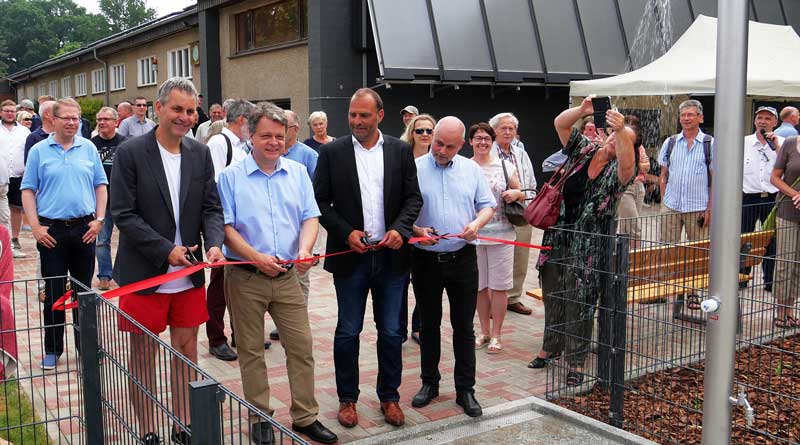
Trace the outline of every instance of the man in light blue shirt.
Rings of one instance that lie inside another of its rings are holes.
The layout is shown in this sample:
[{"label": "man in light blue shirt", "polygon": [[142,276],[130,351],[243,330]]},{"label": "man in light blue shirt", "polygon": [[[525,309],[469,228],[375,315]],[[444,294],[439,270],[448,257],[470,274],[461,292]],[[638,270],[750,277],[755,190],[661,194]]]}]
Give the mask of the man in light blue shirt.
[{"label": "man in light blue shirt", "polygon": [[300,124],[297,114],[290,110],[284,110],[288,120],[288,126],[287,130],[286,143],[287,150],[284,156],[289,159],[296,161],[302,164],[306,167],[309,177],[313,180],[318,158],[319,156],[315,150],[298,140],[298,135]]},{"label": "man in light blue shirt", "polygon": [[414,407],[424,407],[437,396],[441,377],[438,368],[441,347],[440,332],[442,313],[442,291],[446,289],[450,305],[450,318],[453,329],[453,346],[455,358],[454,377],[457,394],[456,403],[462,407],[467,415],[474,417],[482,415],[482,410],[474,395],[475,373],[475,338],[473,324],[477,301],[478,275],[476,250],[473,244],[481,227],[491,220],[497,203],[480,168],[474,161],[457,155],[465,140],[465,125],[457,118],[449,116],[439,121],[435,128],[430,152],[416,160],[418,180],[423,199],[423,205],[414,226],[414,235],[425,237],[437,232],[441,234],[459,234],[459,238],[418,243],[412,251],[412,277],[421,319],[420,341],[422,387],[412,401]]},{"label": "man in light blue shirt", "polygon": [[712,201],[710,192],[712,178],[713,138],[700,130],[700,125],[703,121],[703,106],[698,100],[687,100],[679,105],[680,121],[682,132],[665,140],[658,157],[661,170],[659,181],[663,212],[670,215],[663,218],[661,226],[661,242],[680,242],[684,228],[689,241],[707,239],[711,218]]},{"label": "man in light blue shirt", "polygon": [[141,96],[134,99],[134,114],[121,122],[118,131],[118,133],[127,138],[131,138],[145,134],[151,130],[157,125],[147,117],[147,99]]},{"label": "man in light blue shirt", "polygon": [[[283,111],[272,104],[260,104],[247,118],[253,150],[243,161],[228,167],[218,176],[218,188],[224,212],[225,232],[225,255],[231,260],[249,261],[255,263],[225,266],[225,291],[236,336],[244,394],[247,401],[270,415],[275,411],[270,408],[270,397],[263,343],[264,315],[268,311],[282,334],[292,398],[291,404],[292,428],[321,443],[335,443],[338,437],[318,421],[319,407],[314,395],[314,360],[312,354],[312,341],[306,301],[300,288],[297,275],[307,272],[312,263],[283,264],[279,261],[309,258],[317,236],[319,211],[311,181],[302,165],[282,157],[288,122]],[[251,425],[251,437],[256,444],[273,443],[274,433],[269,423],[259,422]]]},{"label": "man in light blue shirt", "polygon": [[800,122],[800,111],[796,108],[792,106],[785,106],[780,113],[780,118],[782,122],[778,128],[774,130],[774,133],[781,137],[786,138],[793,136],[799,136],[796,127]]},{"label": "man in light blue shirt", "polygon": [[[54,131],[44,140],[32,146],[20,187],[25,215],[30,223],[40,256],[42,277],[62,277],[68,274],[85,285],[90,285],[94,274],[95,254],[95,241],[102,228],[107,204],[107,178],[97,150],[93,143],[77,134],[81,116],[80,105],[72,99],[62,99],[53,104]],[[48,280],[44,304],[42,308],[45,328],[44,342],[45,354],[41,366],[45,370],[54,369],[64,349],[63,335],[64,331],[65,311],[52,311],[53,301],[65,293],[66,283],[64,277]],[[80,345],[79,331],[74,329],[75,345]],[[77,328],[77,311],[73,311],[74,320]]]}]

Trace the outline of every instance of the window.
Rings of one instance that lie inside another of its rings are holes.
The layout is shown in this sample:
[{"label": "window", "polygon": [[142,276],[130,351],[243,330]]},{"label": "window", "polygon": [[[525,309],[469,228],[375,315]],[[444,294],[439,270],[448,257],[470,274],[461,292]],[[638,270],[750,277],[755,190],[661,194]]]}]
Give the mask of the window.
[{"label": "window", "polygon": [[48,84],[40,84],[38,89],[39,93],[38,96],[43,96],[48,94],[47,85]]},{"label": "window", "polygon": [[141,87],[144,86],[153,85],[157,83],[157,74],[153,63],[154,55],[137,60],[138,74],[137,86]]},{"label": "window", "polygon": [[111,82],[111,91],[122,90],[126,89],[126,68],[124,64],[111,65],[111,73],[112,77]]},{"label": "window", "polygon": [[58,97],[58,82],[55,80],[49,82],[49,85],[48,94],[54,97]]},{"label": "window", "polygon": [[96,94],[105,92],[106,90],[105,70],[103,68],[92,71],[92,94]]},{"label": "window", "polygon": [[307,38],[307,27],[306,18],[307,12],[306,0],[284,0],[241,13],[235,16],[236,42],[236,53],[299,41]]},{"label": "window", "polygon": [[168,51],[168,77],[179,77],[192,78],[190,55],[189,47],[185,47],[179,49]]},{"label": "window", "polygon": [[86,73],[80,73],[75,76],[75,97],[84,96],[87,94]]},{"label": "window", "polygon": [[61,86],[62,96],[65,97],[71,97],[72,95],[71,81],[70,77],[66,77],[61,79]]}]

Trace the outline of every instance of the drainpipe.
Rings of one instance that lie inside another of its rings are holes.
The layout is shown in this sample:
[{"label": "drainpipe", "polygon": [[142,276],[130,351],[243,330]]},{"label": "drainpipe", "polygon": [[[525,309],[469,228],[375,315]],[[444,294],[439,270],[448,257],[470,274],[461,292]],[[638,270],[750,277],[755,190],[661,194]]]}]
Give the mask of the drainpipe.
[{"label": "drainpipe", "polygon": [[108,68],[108,64],[97,56],[97,49],[96,46],[93,50],[93,55],[94,59],[101,63],[103,65],[106,78],[105,93],[105,105],[110,107],[110,74]]}]

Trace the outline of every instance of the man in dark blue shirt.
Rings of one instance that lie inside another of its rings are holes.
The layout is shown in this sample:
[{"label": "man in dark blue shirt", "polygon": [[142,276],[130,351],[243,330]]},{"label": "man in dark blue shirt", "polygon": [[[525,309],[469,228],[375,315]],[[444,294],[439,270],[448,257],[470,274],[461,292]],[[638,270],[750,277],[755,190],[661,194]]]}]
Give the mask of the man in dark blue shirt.
[{"label": "man in dark blue shirt", "polygon": [[39,114],[41,117],[41,127],[34,130],[32,129],[30,134],[26,140],[24,152],[24,159],[26,164],[31,147],[41,141],[46,139],[54,130],[53,123],[52,108],[55,103],[54,101],[46,101],[40,103]]}]

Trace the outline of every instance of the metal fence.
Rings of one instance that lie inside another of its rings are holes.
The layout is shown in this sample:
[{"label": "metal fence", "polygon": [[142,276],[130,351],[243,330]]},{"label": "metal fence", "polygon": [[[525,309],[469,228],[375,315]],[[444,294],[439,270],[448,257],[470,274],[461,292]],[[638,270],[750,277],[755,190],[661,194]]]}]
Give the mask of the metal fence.
[{"label": "metal fence", "polygon": [[[606,267],[587,270],[567,255],[556,260],[566,280],[562,291],[548,296],[565,308],[578,305],[584,313],[593,313],[594,335],[583,335],[577,318],[551,327],[549,333],[563,336],[567,344],[586,345],[563,355],[548,368],[546,397],[566,407],[662,443],[701,444],[706,321],[709,315],[697,307],[707,295],[709,252],[708,240],[687,241],[685,235],[677,242],[661,242],[662,227],[679,215],[665,213],[641,218],[642,240],[634,240],[626,235],[577,232],[569,227],[558,228],[570,237],[608,245]],[[733,413],[732,441],[744,444],[779,443],[800,444],[800,331],[790,318],[785,324],[786,313],[796,317],[800,312],[795,296],[800,292],[800,250],[800,225],[779,223],[776,231],[744,230],[739,241],[741,247],[738,302],[739,316],[736,346],[735,392],[730,396]],[[594,289],[581,289],[570,278],[580,273],[591,273],[599,278]],[[770,203],[743,207],[744,218],[766,210]],[[570,386],[567,381],[570,371],[581,371],[585,377],[581,384]],[[598,295],[598,304],[578,300],[578,295]]]},{"label": "metal fence", "polygon": [[[14,444],[140,444],[148,431],[157,434],[163,443],[170,443],[173,429],[186,431],[195,444],[251,444],[251,425],[263,421],[273,428],[276,444],[308,444],[303,439],[222,385],[156,335],[150,333],[111,302],[67,276],[43,279],[49,286],[57,280],[66,280],[78,296],[79,308],[66,316],[64,352],[55,370],[43,371],[40,367],[45,326],[38,297],[38,280],[23,280],[6,283],[11,285],[11,304],[16,317],[16,325],[2,324],[0,334],[3,343],[15,338],[18,355],[16,374],[7,376],[0,399],[0,438],[15,438]],[[131,336],[138,337],[137,345],[143,345],[154,359],[150,367],[131,358]],[[32,405],[31,411],[15,415],[18,398]],[[123,322],[142,330],[134,334],[119,329]],[[74,330],[80,331],[80,355],[73,340]],[[188,385],[176,385],[180,376]],[[10,346],[0,342],[0,349],[5,350]],[[76,315],[80,323],[74,323]]]}]

